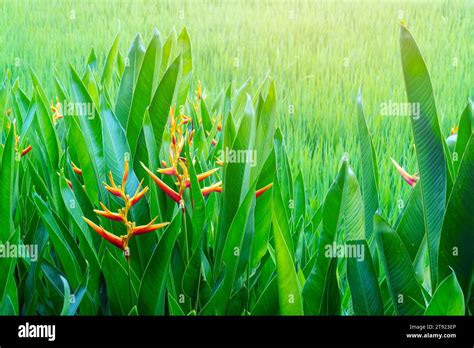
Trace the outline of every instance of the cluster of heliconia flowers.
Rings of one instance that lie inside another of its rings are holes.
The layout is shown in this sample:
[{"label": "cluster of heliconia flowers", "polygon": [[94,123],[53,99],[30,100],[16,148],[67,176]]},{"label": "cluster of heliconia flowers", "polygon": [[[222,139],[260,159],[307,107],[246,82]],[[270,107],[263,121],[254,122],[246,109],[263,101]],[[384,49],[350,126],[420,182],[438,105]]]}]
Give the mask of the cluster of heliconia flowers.
[{"label": "cluster of heliconia flowers", "polygon": [[[186,189],[191,187],[191,181],[189,171],[189,164],[183,153],[186,142],[190,147],[193,142],[194,128],[193,119],[181,112],[177,114],[172,106],[169,115],[169,130],[171,137],[168,162],[162,160],[161,167],[157,169],[158,174],[172,176],[175,180],[176,189],[171,188],[152,171],[142,163],[141,164],[150,177],[167,196],[177,203],[184,213],[185,207],[183,196]],[[143,179],[134,196],[130,198],[125,192],[129,169],[128,162],[125,160],[125,167],[121,186],[116,186],[111,171],[109,175],[110,184],[105,184],[106,190],[123,201],[124,206],[116,212],[110,211],[105,205],[101,203],[102,210],[93,210],[96,214],[125,225],[127,233],[121,236],[117,236],[84,217],[90,227],[109,242],[125,251],[127,258],[129,254],[128,244],[130,239],[135,235],[151,232],[164,227],[170,223],[166,222],[155,224],[156,218],[146,225],[137,227],[134,221],[129,221],[128,216],[129,210],[148,192],[148,187],[142,188]],[[222,192],[222,181],[217,181],[212,184],[201,189],[202,196],[207,196],[214,192]],[[217,173],[223,164],[221,160],[217,159],[216,164],[219,166],[197,175],[198,183]],[[205,97],[202,92],[200,83],[198,83],[195,108],[199,105],[201,98]],[[54,112],[53,119],[56,121],[61,118],[59,103],[51,108]],[[271,183],[256,191],[257,198],[272,187]],[[76,175],[82,176],[82,170],[71,161],[72,169]],[[220,118],[214,117],[212,122],[218,122],[217,129],[221,133],[222,127]],[[217,146],[217,140],[213,138],[212,145]],[[72,183],[68,179],[68,185],[72,188]],[[196,159],[192,159],[194,164]]]},{"label": "cluster of heliconia flowers", "polygon": [[[177,190],[170,187],[142,163],[142,165],[152,179],[165,194],[177,203],[184,209],[184,205],[183,196],[185,189],[191,186],[188,164],[186,158],[181,155],[186,141],[191,146],[194,132],[194,128],[189,132],[189,124],[192,128],[192,119],[184,114],[176,115],[174,108],[170,109],[170,125],[171,141],[169,151],[169,163],[162,161],[162,167],[157,170],[158,173],[175,177]],[[205,197],[213,192],[222,192],[222,182],[218,181],[213,184],[200,190]],[[197,175],[198,181],[202,181],[217,172],[220,168],[217,167],[203,173]]]},{"label": "cluster of heliconia flowers", "polygon": [[145,225],[137,226],[135,222],[129,220],[129,213],[132,207],[138,203],[145,195],[149,187],[142,188],[143,180],[139,184],[135,193],[131,198],[126,192],[126,188],[129,172],[129,166],[128,161],[124,161],[124,170],[121,185],[116,185],[111,171],[109,175],[110,184],[104,183],[105,188],[108,192],[122,200],[123,206],[117,212],[113,212],[106,207],[103,203],[100,203],[103,210],[93,210],[98,215],[104,217],[112,221],[118,222],[124,225],[126,229],[126,235],[117,236],[101,226],[84,217],[85,222],[96,232],[107,241],[124,251],[127,258],[129,257],[129,241],[134,236],[152,232],[167,226],[170,222],[156,223],[157,217]]}]

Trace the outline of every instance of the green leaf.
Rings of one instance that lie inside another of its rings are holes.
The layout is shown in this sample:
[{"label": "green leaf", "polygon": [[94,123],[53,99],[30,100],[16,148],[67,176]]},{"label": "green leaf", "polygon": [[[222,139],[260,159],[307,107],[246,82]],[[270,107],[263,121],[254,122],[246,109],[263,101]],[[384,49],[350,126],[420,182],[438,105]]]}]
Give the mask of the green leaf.
[{"label": "green leaf", "polygon": [[356,240],[366,239],[365,228],[365,221],[364,206],[358,182],[356,177],[351,167],[348,167],[344,198],[344,216],[345,238]]},{"label": "green leaf", "polygon": [[138,302],[137,307],[141,315],[164,315],[165,294],[167,274],[173,248],[180,230],[182,212],[178,211],[174,217],[172,222],[165,231],[158,244],[155,248],[148,264],[142,278],[138,296]]},{"label": "green leaf", "polygon": [[187,28],[183,28],[178,38],[178,45],[180,49],[180,53],[182,57],[182,67],[178,90],[177,100],[176,104],[178,108],[182,105],[185,105],[189,89],[192,76],[192,69],[193,67],[192,60],[191,43],[189,35],[186,29]]},{"label": "green leaf", "polygon": [[370,135],[366,121],[362,104],[362,98],[361,89],[359,92],[357,101],[358,109],[358,121],[359,141],[362,166],[362,190],[364,202],[365,220],[365,229],[368,240],[371,240],[373,233],[373,218],[375,213],[379,207],[378,186],[378,179],[377,161],[372,139]]},{"label": "green leaf", "polygon": [[[222,205],[219,218],[219,229],[218,242],[216,256],[216,264],[221,264],[224,245],[227,243],[230,227],[237,214],[237,213],[252,184],[254,190],[253,195],[255,195],[255,184],[250,182],[250,168],[248,164],[245,160],[233,160],[229,154],[229,158],[221,158],[224,162],[223,173],[223,180]],[[255,135],[255,128],[256,118],[255,113],[250,96],[247,96],[247,102],[244,115],[242,117],[240,125],[236,136],[231,145],[227,149],[227,144],[225,144],[227,152],[240,153],[244,153],[249,154],[254,149]]]},{"label": "green leaf", "polygon": [[436,288],[438,271],[438,251],[446,201],[447,187],[447,176],[446,163],[443,145],[444,141],[440,131],[434,95],[430,77],[424,60],[414,39],[408,30],[402,25],[400,41],[402,64],[408,101],[419,108],[419,115],[412,115],[412,125],[417,157],[420,179],[419,183],[422,188],[422,195],[424,214],[427,236],[432,288]]},{"label": "green leaf", "polygon": [[435,292],[425,312],[425,315],[434,316],[461,316],[465,314],[465,305],[463,292],[459,284],[454,272],[453,272],[441,282]]},{"label": "green leaf", "polygon": [[303,289],[304,307],[304,311],[306,315],[319,315],[323,309],[324,291],[325,287],[328,280],[331,258],[325,255],[327,247],[333,244],[336,239],[336,235],[342,219],[344,207],[343,206],[343,197],[348,168],[347,158],[343,157],[337,177],[331,186],[324,201],[323,210],[323,227],[316,253],[316,259],[313,267],[308,277]]},{"label": "green leaf", "polygon": [[135,154],[139,136],[142,128],[144,115],[146,109],[150,104],[154,89],[153,83],[156,75],[158,75],[161,62],[161,41],[159,32],[155,30],[152,38],[147,48],[133,94],[132,102],[126,130],[127,138],[130,146],[132,157],[133,159]]},{"label": "green leaf", "polygon": [[457,279],[466,296],[466,301],[469,297],[470,290],[472,279],[472,273],[474,262],[474,254],[471,249],[474,244],[474,216],[473,212],[474,182],[474,138],[471,136],[466,146],[457,178],[451,193],[446,210],[441,236],[439,255],[439,277],[444,278],[450,275],[452,269],[456,274]]},{"label": "green leaf", "polygon": [[221,286],[216,294],[216,307],[217,315],[226,315],[228,303],[232,293],[240,257],[242,253],[242,245],[249,215],[255,198],[255,183],[248,191],[247,194],[238,209],[233,219],[228,231],[228,237],[223,248],[222,257],[222,270],[226,269],[225,275],[222,286]]},{"label": "green leaf", "polygon": [[[107,297],[110,308],[111,314],[116,315],[127,315],[135,304],[136,294],[136,290],[134,284],[130,284],[131,277],[129,277],[128,270],[124,267],[120,261],[115,258],[109,249],[106,249],[102,263],[102,269],[107,289]],[[121,257],[125,258],[122,253]]]},{"label": "green leaf", "polygon": [[129,49],[127,58],[128,62],[125,67],[120,83],[115,105],[115,113],[120,123],[124,129],[126,129],[134,92],[135,84],[138,78],[139,73],[141,70],[141,66],[145,52],[145,48],[140,34],[137,34]]},{"label": "green leaf", "polygon": [[117,34],[107,56],[101,79],[102,86],[103,86],[108,89],[109,88],[112,81],[112,79],[113,73],[117,58],[119,46],[119,35],[117,32]]},{"label": "green leaf", "polygon": [[400,238],[393,230],[389,224],[377,213],[374,219],[375,230],[378,248],[385,271],[391,297],[396,311],[398,315],[420,315],[424,313],[424,300],[420,286],[417,281],[414,269],[410,259],[409,255]]},{"label": "green leaf", "polygon": [[[272,211],[272,222],[276,256],[276,263],[278,287],[279,308],[281,315],[303,315],[303,305],[301,295],[301,291],[296,272],[294,260],[294,251],[291,242],[291,238],[287,224],[287,219],[281,219],[281,210],[275,210],[275,206],[279,204],[274,201],[281,201],[281,197],[277,182],[276,181],[273,193],[273,199],[274,203]],[[281,226],[282,222],[286,227]]]},{"label": "green leaf", "polygon": [[69,312],[69,310],[71,303],[70,299],[71,293],[69,285],[66,279],[62,276],[60,276],[63,286],[63,293],[64,298],[63,305],[60,315],[63,316],[67,315]]},{"label": "green leaf", "polygon": [[164,129],[167,122],[170,110],[173,100],[174,93],[177,86],[177,81],[181,66],[181,56],[178,56],[173,62],[165,73],[158,86],[152,100],[149,110],[149,114],[153,127],[157,148],[161,147]]},{"label": "green leaf", "polygon": [[461,116],[459,124],[458,133],[456,138],[455,151],[457,157],[457,161],[453,161],[456,173],[458,172],[462,157],[463,157],[466,146],[472,134],[472,131],[474,127],[473,121],[474,115],[474,103],[470,100],[468,100],[468,103]]},{"label": "green leaf", "polygon": [[346,241],[347,245],[352,245],[359,249],[363,250],[364,255],[362,259],[359,259],[355,257],[349,257],[347,260],[347,277],[352,297],[352,302],[355,315],[384,315],[384,308],[377,277],[368,245],[365,240],[355,240],[353,241]]},{"label": "green leaf", "polygon": [[415,187],[411,190],[410,195],[396,223],[396,232],[403,242],[409,254],[410,258],[413,262],[418,254],[422,245],[425,234],[425,227],[423,217],[423,209],[421,185],[415,185]]},{"label": "green leaf", "polygon": [[0,241],[5,242],[9,239],[13,232],[13,214],[14,198],[13,187],[15,179],[15,166],[14,132],[11,130],[8,135],[5,143],[0,170],[0,221],[3,221],[0,225]]}]

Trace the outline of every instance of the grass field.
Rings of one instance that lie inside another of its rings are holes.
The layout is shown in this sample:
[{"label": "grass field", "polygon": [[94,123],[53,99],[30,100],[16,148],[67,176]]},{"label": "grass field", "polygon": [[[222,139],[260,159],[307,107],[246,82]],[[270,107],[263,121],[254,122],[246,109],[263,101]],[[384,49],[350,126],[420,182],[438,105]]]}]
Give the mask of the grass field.
[{"label": "grass field", "polygon": [[0,315],[471,315],[474,311],[473,253],[474,239],[474,39],[474,1],[393,2],[265,1],[0,1],[0,285]]},{"label": "grass field", "polygon": [[[363,85],[363,95],[370,131],[374,136],[382,180],[380,189],[384,211],[391,216],[395,199],[406,199],[408,190],[390,163],[390,155],[412,172],[416,170],[414,156],[410,150],[413,142],[407,118],[380,116],[381,104],[388,101],[401,102],[406,100],[401,69],[398,39],[400,19],[406,20],[414,32],[429,67],[437,99],[442,132],[447,136],[462,112],[468,95],[473,93],[474,72],[472,68],[474,20],[474,1],[350,1],[341,3],[328,1],[184,1],[87,1],[49,1],[46,7],[43,1],[0,1],[1,42],[0,67],[9,68],[27,85],[30,67],[34,68],[48,90],[52,91],[54,69],[65,77],[69,63],[81,67],[91,48],[95,49],[100,59],[104,59],[117,31],[121,35],[120,49],[125,54],[135,33],[140,32],[146,42],[156,26],[164,38],[173,30],[179,31],[185,25],[191,36],[196,70],[192,80],[201,80],[211,99],[231,82],[238,86],[250,78],[256,87],[268,73],[275,81],[279,98],[278,119],[287,138],[290,159],[295,171],[302,170],[310,192],[321,202],[337,170],[338,160],[344,152],[349,153],[355,169],[359,171],[356,125],[356,97],[359,86]],[[14,64],[19,57],[20,67]]]}]

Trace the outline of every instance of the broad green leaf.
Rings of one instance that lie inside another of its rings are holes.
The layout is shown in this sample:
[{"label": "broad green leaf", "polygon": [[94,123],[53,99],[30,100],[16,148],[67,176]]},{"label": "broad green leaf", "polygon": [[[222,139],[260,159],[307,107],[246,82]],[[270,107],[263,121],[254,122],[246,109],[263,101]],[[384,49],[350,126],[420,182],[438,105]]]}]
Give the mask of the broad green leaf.
[{"label": "broad green leaf", "polygon": [[173,105],[173,98],[177,85],[178,76],[181,69],[181,56],[178,56],[168,68],[160,82],[152,99],[149,110],[149,114],[153,127],[157,148],[161,148],[163,134],[168,118],[170,111],[170,109]]},{"label": "broad green leaf", "polygon": [[168,267],[171,259],[171,254],[180,230],[182,212],[178,211],[170,225],[166,229],[158,244],[153,251],[152,255],[146,268],[142,278],[138,294],[138,302],[137,306],[138,310],[141,315],[164,315],[165,305],[165,293]]},{"label": "broad green leaf", "polygon": [[439,275],[440,279],[444,278],[450,275],[453,269],[466,297],[468,300],[471,286],[474,258],[473,248],[474,242],[474,216],[473,212],[474,182],[474,138],[471,136],[466,146],[457,178],[451,193],[446,210],[441,236],[439,255]]},{"label": "broad green leaf", "polygon": [[343,204],[344,189],[347,178],[348,167],[347,158],[343,157],[337,177],[331,186],[324,201],[323,210],[323,226],[316,253],[316,259],[313,267],[308,277],[303,289],[304,307],[304,311],[306,315],[320,315],[323,307],[325,285],[328,281],[328,277],[331,260],[331,255],[326,255],[327,248],[335,242],[337,233],[342,219],[344,209]]},{"label": "broad green leaf", "polygon": [[420,286],[416,278],[415,272],[408,253],[399,236],[395,233],[390,225],[377,213],[374,219],[374,229],[376,236],[378,248],[385,271],[389,289],[393,304],[398,315],[419,315],[423,314],[425,309],[424,300]]},{"label": "broad green leaf", "polygon": [[129,49],[124,71],[123,75],[121,79],[115,105],[115,113],[120,123],[125,130],[126,130],[131,106],[136,81],[137,81],[144,55],[145,55],[145,48],[140,34],[137,34],[134,39]]},{"label": "broad green leaf", "polygon": [[178,38],[178,44],[182,58],[182,66],[181,75],[179,80],[179,84],[176,104],[178,109],[181,105],[185,105],[189,89],[192,76],[192,72],[193,66],[192,60],[191,43],[189,35],[186,29],[187,28],[183,28]]},{"label": "broad green leaf", "polygon": [[355,240],[353,241],[347,241],[347,245],[353,246],[363,251],[363,257],[360,259],[356,257],[349,257],[347,260],[347,277],[352,297],[352,302],[355,315],[384,315],[383,307],[384,308],[376,272],[373,264],[369,246],[365,240]]},{"label": "broad green leaf", "polygon": [[379,207],[379,200],[377,160],[372,140],[368,128],[362,104],[362,98],[361,89],[359,92],[357,101],[358,109],[358,129],[361,158],[362,168],[362,192],[364,201],[365,221],[365,229],[368,241],[371,240],[373,233],[373,218],[375,213]]},{"label": "broad green leaf", "polygon": [[117,34],[107,56],[104,68],[102,73],[101,82],[104,87],[108,89],[109,88],[112,81],[112,79],[113,73],[117,58],[119,46],[119,34]]},{"label": "broad green leaf", "polygon": [[[279,309],[281,315],[303,315],[303,305],[300,285],[297,278],[296,269],[294,261],[294,251],[291,242],[287,225],[287,219],[281,219],[281,210],[275,210],[276,201],[281,201],[280,189],[277,189],[278,183],[275,184],[273,199],[274,203],[272,211],[272,227],[274,239],[276,256],[276,262],[278,289]],[[282,222],[286,227],[281,226]]]},{"label": "broad green leaf", "polygon": [[470,99],[467,105],[463,112],[459,123],[458,132],[456,139],[455,150],[453,154],[453,161],[456,173],[458,172],[461,161],[467,144],[472,134],[472,131],[474,127],[473,121],[474,115],[474,104]]},{"label": "broad green leaf", "polygon": [[415,187],[411,190],[410,195],[396,223],[396,232],[403,242],[409,254],[411,260],[414,261],[422,245],[425,234],[425,227],[423,217],[422,192],[421,185],[415,185]]},{"label": "broad green leaf", "polygon": [[436,288],[438,271],[438,251],[446,201],[447,187],[447,176],[446,163],[443,145],[444,141],[441,135],[431,80],[424,60],[414,39],[406,27],[402,26],[400,40],[402,64],[408,101],[419,110],[419,114],[414,114],[411,118],[420,178],[420,184],[422,188],[422,197],[425,223],[427,235],[432,288]]},{"label": "broad green leaf", "polygon": [[425,315],[434,316],[441,316],[445,315],[454,316],[461,316],[465,314],[465,304],[463,292],[457,280],[455,273],[453,272],[441,282],[435,292],[425,312]]},{"label": "broad green leaf", "polygon": [[144,115],[146,109],[150,104],[154,89],[153,88],[153,84],[161,63],[161,41],[159,32],[155,30],[152,38],[147,48],[134,90],[131,107],[126,129],[127,138],[130,146],[132,157],[133,159],[135,154],[139,136],[142,128]]}]

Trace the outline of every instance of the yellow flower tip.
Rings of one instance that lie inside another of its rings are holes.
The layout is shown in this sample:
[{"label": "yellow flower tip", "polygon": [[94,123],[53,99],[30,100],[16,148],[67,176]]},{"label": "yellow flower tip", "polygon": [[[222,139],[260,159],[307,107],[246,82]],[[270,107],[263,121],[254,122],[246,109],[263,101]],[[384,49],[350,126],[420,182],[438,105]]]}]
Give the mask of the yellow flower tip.
[{"label": "yellow flower tip", "polygon": [[412,187],[415,186],[415,185],[419,179],[420,178],[416,175],[412,175],[408,173],[392,158],[391,159],[392,163],[393,163],[397,170],[405,181]]},{"label": "yellow flower tip", "polygon": [[450,135],[454,135],[458,133],[458,126],[455,126],[452,128],[451,129]]},{"label": "yellow flower tip", "polygon": [[166,161],[162,160],[161,163],[162,167],[166,168],[167,166],[167,165]]}]

